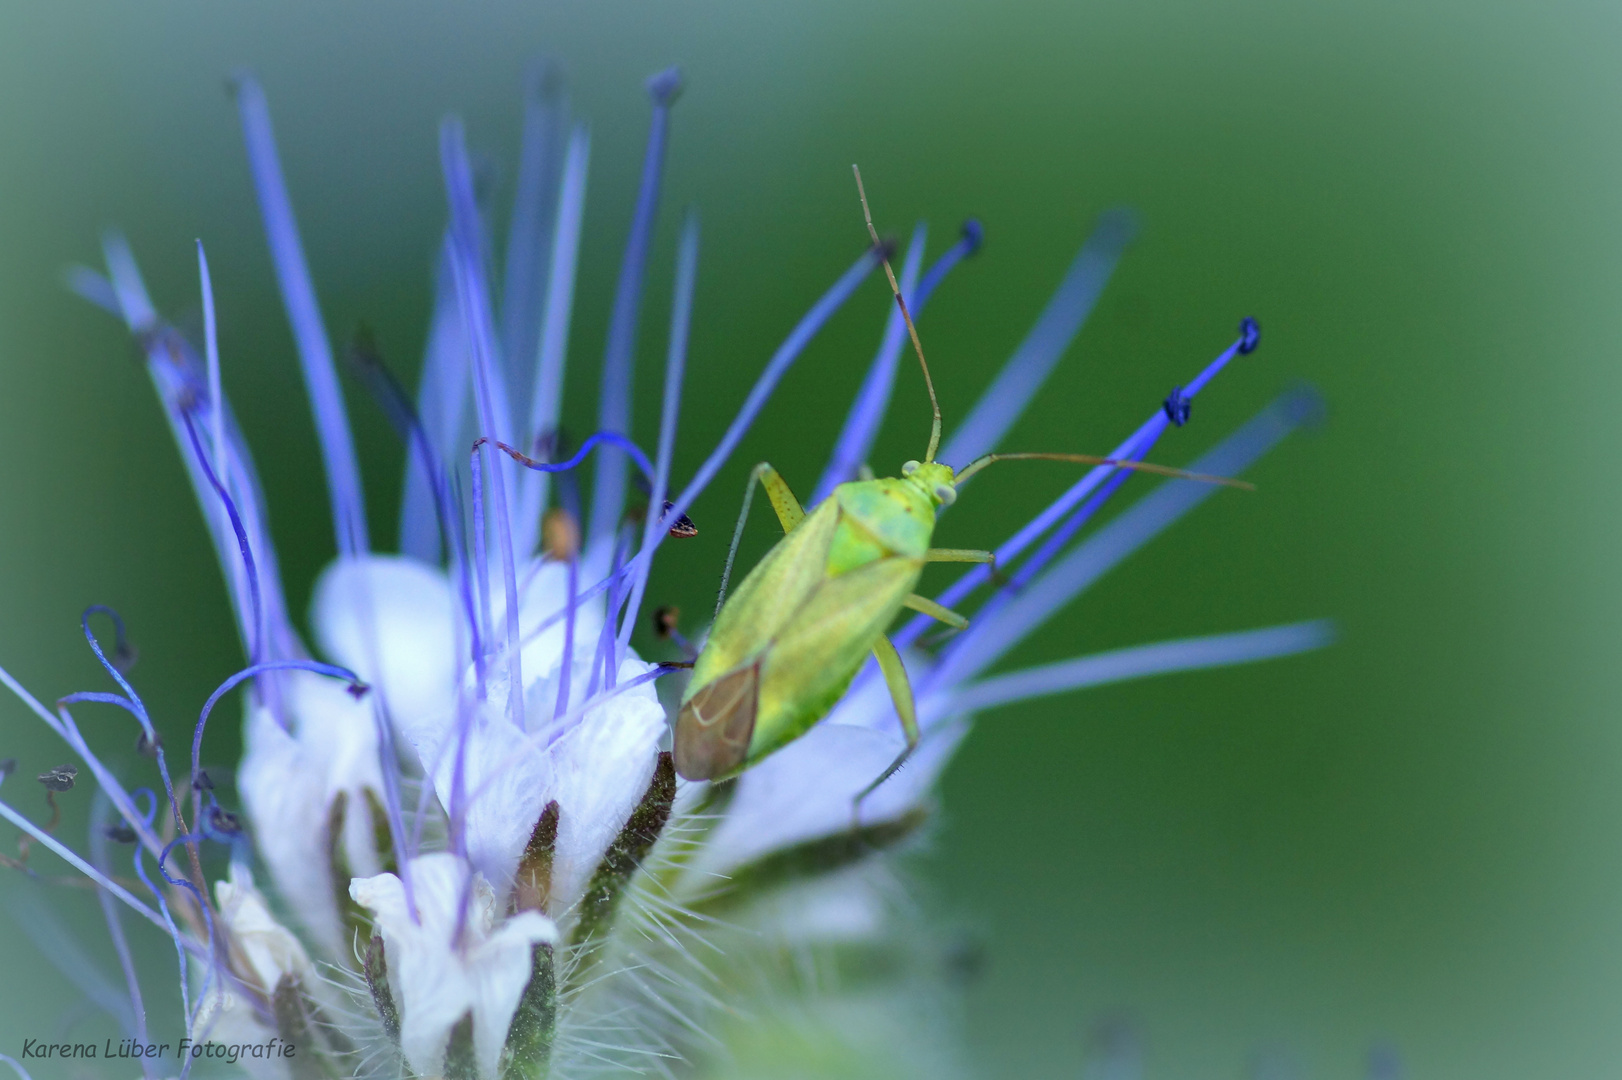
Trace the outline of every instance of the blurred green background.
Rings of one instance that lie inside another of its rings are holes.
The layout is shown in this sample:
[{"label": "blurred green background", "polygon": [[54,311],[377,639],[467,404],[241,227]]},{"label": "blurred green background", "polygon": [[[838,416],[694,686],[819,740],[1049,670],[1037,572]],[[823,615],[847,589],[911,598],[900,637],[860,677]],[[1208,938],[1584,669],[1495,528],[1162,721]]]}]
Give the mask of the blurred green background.
[{"label": "blurred green background", "polygon": [[[513,179],[523,62],[539,52],[562,58],[595,141],[566,416],[589,429],[607,313],[647,126],[642,77],[672,61],[686,68],[641,339],[638,433],[653,434],[678,209],[700,208],[704,245],[678,475],[697,465],[783,333],[865,242],[847,168],[861,161],[880,221],[894,232],[927,218],[936,252],[970,212],[986,222],[987,249],[952,277],[922,324],[950,428],[1026,330],[1101,209],[1129,204],[1144,224],[1082,336],[1008,445],[1104,451],[1229,340],[1240,315],[1261,319],[1264,346],[1222,379],[1156,456],[1185,462],[1295,379],[1311,380],[1330,403],[1324,430],[1290,440],[1255,472],[1258,495],[1222,494],[1086,596],[1025,650],[1030,659],[1321,615],[1339,619],[1344,641],[1324,655],[1129,685],[987,714],[945,779],[945,821],[923,865],[931,905],[986,948],[964,1028],[983,1075],[1074,1078],[1098,1017],[1130,1017],[1153,1077],[1243,1077],[1257,1060],[1291,1060],[1305,1077],[1356,1078],[1373,1042],[1395,1044],[1415,1078],[1622,1076],[1622,744],[1612,690],[1621,578],[1615,567],[1622,216],[1621,11],[1604,3],[899,3],[67,4],[7,3],[0,21],[0,662],[44,698],[101,685],[75,622],[86,603],[118,606],[142,651],[136,682],[171,733],[186,730],[209,689],[240,662],[218,573],[158,408],[123,331],[61,287],[66,264],[96,261],[103,227],[127,229],[159,306],[185,326],[198,325],[192,239],[208,243],[219,300],[226,382],[259,459],[294,610],[333,551],[315,444],[223,79],[241,64],[262,76],[329,329],[340,338],[364,320],[398,371],[416,372],[443,209],[435,136],[442,115],[460,111],[500,185]],[[662,562],[656,598],[703,611],[749,462],[766,456],[807,493],[876,342],[889,300],[872,280],[789,376],[742,457],[693,512],[706,534]],[[75,1000],[32,943],[0,934],[0,1053],[57,1030]],[[942,543],[992,542],[1058,490],[1062,477],[1036,468],[976,485]],[[401,455],[381,416],[350,384],[376,538],[393,536]],[[921,449],[928,418],[914,371],[905,367],[875,463],[890,467]],[[35,773],[67,757],[17,705],[0,703],[0,751]],[[98,715],[96,742],[126,761],[133,728]],[[217,725],[205,757],[234,758],[232,724]],[[69,920],[90,919],[87,896],[53,893]],[[173,962],[161,938],[140,945],[151,972]]]}]

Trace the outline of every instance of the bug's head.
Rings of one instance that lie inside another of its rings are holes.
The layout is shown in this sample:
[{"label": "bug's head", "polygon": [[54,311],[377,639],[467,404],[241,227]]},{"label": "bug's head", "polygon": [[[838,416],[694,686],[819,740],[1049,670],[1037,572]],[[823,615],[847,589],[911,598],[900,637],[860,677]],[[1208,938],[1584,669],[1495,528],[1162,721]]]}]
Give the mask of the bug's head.
[{"label": "bug's head", "polygon": [[939,462],[929,462],[907,461],[902,467],[902,476],[923,491],[935,506],[948,505],[955,501],[956,495],[954,472],[950,466]]}]

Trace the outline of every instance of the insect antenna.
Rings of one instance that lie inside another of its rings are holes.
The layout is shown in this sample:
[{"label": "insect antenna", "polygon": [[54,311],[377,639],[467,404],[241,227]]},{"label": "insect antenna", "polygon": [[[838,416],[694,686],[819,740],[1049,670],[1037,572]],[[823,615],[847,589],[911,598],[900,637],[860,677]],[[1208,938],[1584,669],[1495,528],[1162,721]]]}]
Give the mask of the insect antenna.
[{"label": "insect antenna", "polygon": [[931,434],[924,461],[933,463],[941,436],[941,412],[918,334],[882,244],[874,226],[860,172],[859,166],[852,165],[867,228],[875,250],[879,255],[887,278],[906,325],[913,346],[920,362],[933,413]]},{"label": "insect antenna", "polygon": [[1107,466],[1138,471],[1175,478],[1222,485],[1245,490],[1255,490],[1254,484],[1227,477],[1193,472],[1132,460],[1066,453],[992,453],[984,455],[956,473],[955,484],[960,485],[973,474],[996,462],[1011,460],[1048,460]]}]

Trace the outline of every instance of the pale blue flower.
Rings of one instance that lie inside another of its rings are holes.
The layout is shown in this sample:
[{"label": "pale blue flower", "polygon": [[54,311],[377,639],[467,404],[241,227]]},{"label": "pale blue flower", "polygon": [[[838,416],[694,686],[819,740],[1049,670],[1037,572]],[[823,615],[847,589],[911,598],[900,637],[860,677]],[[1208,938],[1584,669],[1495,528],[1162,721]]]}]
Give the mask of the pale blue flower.
[{"label": "pale blue flower", "polygon": [[[124,241],[108,237],[105,274],[75,270],[73,284],[135,333],[214,541],[249,665],[211,697],[197,723],[187,773],[177,785],[139,696],[86,624],[86,634],[118,692],[73,695],[47,709],[1,670],[0,678],[77,753],[120,821],[83,857],[5,802],[0,813],[99,883],[129,992],[128,1035],[147,1039],[147,1010],[112,899],[168,933],[177,947],[182,1015],[191,1039],[298,1040],[303,1059],[342,1075],[445,1074],[463,1079],[637,1071],[694,1075],[727,1058],[727,1025],[753,1015],[761,1026],[821,1024],[864,1054],[929,1076],[952,1070],[952,1056],[929,1026],[885,1019],[895,1009],[928,1011],[928,994],[819,986],[796,958],[893,947],[916,952],[925,938],[897,908],[883,854],[926,820],[933,784],[980,709],[1126,678],[1284,656],[1324,645],[1331,630],[1317,621],[1123,649],[1005,674],[991,669],[1092,582],[1219,490],[1209,485],[1167,480],[1098,530],[1081,531],[1132,474],[1105,464],[1089,471],[995,551],[1004,581],[983,567],[965,574],[938,599],[954,607],[988,591],[968,630],[930,647],[919,616],[895,635],[913,675],[924,739],[909,765],[857,806],[856,799],[904,745],[883,681],[866,671],[824,722],[728,785],[677,782],[656,682],[681,666],[644,660],[630,647],[660,545],[737,450],[801,350],[879,264],[881,252],[861,250],[767,360],[720,442],[683,484],[671,475],[700,242],[696,217],[682,224],[658,440],[651,456],[632,443],[632,359],[679,75],[669,70],[649,79],[653,121],[609,328],[596,432],[579,450],[596,464],[583,513],[566,464],[521,469],[512,461],[555,457],[589,162],[589,136],[571,121],[559,79],[545,68],[533,79],[499,291],[460,122],[446,121],[439,140],[449,208],[420,387],[414,403],[367,357],[359,366],[409,447],[397,553],[382,553],[367,530],[360,470],[339,387],[334,351],[308,270],[260,87],[245,76],[235,86],[265,230],[315,420],[338,554],[314,591],[315,661],[289,618],[256,469],[221,389],[212,286],[199,244],[206,332],[200,351],[159,317]],[[940,460],[962,464],[996,447],[1070,346],[1132,233],[1129,218],[1106,214],[1029,334],[947,441]],[[908,335],[894,312],[812,498],[861,473],[892,394]],[[84,746],[69,706],[110,703],[134,716],[163,786],[130,788]],[[208,714],[227,691],[247,685],[245,752],[236,780],[247,822],[221,805],[198,765]],[[1257,348],[1257,324],[1245,319],[1237,336],[1112,451],[1113,460],[1142,461],[1222,369]],[[1237,476],[1310,415],[1309,398],[1284,396],[1190,467]],[[976,221],[925,271],[925,227],[912,232],[899,281],[926,328],[928,301],[982,240]],[[160,888],[126,889],[105,851],[108,836],[134,841],[136,877]],[[209,897],[200,857],[226,853],[229,872]],[[240,1062],[257,1076],[303,1076],[284,1058]],[[631,466],[647,486],[649,513],[627,516]],[[561,506],[556,535],[542,543],[543,512]],[[256,855],[275,904],[258,891],[248,868]]]}]

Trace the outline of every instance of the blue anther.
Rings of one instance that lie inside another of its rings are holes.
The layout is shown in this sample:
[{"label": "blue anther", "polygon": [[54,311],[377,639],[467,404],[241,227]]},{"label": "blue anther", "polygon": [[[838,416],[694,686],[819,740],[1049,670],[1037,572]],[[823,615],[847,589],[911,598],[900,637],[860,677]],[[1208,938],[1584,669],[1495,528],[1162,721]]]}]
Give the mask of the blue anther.
[{"label": "blue anther", "polygon": [[1306,428],[1315,428],[1322,425],[1326,418],[1327,408],[1322,396],[1314,387],[1304,384],[1297,384],[1286,391],[1281,404],[1284,413],[1291,423]]},{"label": "blue anther", "polygon": [[1259,344],[1260,332],[1259,325],[1254,318],[1247,317],[1241,320],[1239,329],[1241,334],[1238,352],[1242,355],[1246,355],[1254,351]]},{"label": "blue anther", "polygon": [[1163,410],[1170,423],[1181,428],[1190,419],[1192,399],[1184,393],[1183,387],[1177,385],[1163,402]]},{"label": "blue anther", "polygon": [[967,254],[975,254],[983,244],[983,226],[977,218],[969,218],[962,225],[961,234],[967,246]]},{"label": "blue anther", "polygon": [[[211,833],[222,835],[227,838],[242,835],[242,827],[240,819],[236,814],[225,810],[216,804],[211,804],[208,810],[208,820]],[[218,835],[210,838],[219,839]]]},{"label": "blue anther", "polygon": [[682,90],[682,78],[680,68],[672,66],[651,76],[646,80],[645,87],[657,106],[668,106],[673,103]]}]

